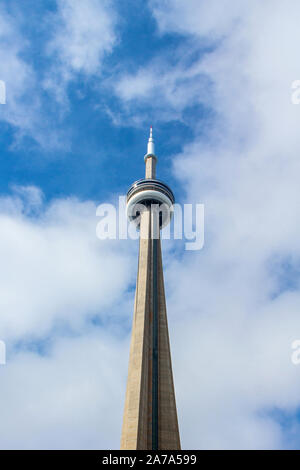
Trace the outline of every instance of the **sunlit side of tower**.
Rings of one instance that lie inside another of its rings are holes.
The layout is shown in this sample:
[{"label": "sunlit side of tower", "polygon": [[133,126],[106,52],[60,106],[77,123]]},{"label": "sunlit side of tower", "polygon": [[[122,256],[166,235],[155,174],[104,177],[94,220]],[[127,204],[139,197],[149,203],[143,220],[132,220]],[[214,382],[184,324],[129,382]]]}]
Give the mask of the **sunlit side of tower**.
[{"label": "sunlit side of tower", "polygon": [[[174,196],[170,188],[164,183],[156,179],[156,165],[157,161],[151,127],[147,151],[145,157],[145,178],[134,183],[130,188],[127,194],[127,211],[129,219],[138,225],[140,232],[138,270],[132,331],[126,395],[121,442],[121,449],[166,450],[173,450],[180,449],[180,441],[173,378],[164,286],[160,234],[160,229],[169,222],[174,202]],[[153,208],[159,206],[161,210],[160,216]]]}]

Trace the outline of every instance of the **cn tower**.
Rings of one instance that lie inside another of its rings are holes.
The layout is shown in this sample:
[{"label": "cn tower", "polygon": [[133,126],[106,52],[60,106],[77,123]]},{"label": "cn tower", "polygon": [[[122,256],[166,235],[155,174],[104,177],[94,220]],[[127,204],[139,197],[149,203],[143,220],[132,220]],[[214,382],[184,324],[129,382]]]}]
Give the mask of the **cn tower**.
[{"label": "cn tower", "polygon": [[162,228],[169,223],[173,212],[174,198],[172,190],[164,183],[156,179],[156,168],[157,160],[151,126],[147,150],[145,157],[145,178],[134,182],[127,193],[127,213],[130,221],[135,223],[140,232],[138,268],[135,298],[127,384],[121,442],[121,450],[180,450],[180,441],[171,358],[164,285],[160,233]]}]

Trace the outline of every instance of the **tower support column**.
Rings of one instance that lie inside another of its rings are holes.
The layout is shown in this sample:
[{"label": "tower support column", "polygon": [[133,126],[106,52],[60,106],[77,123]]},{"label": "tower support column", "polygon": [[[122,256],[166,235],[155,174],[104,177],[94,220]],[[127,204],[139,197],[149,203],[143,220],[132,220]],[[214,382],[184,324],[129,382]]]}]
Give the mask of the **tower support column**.
[{"label": "tower support column", "polygon": [[140,232],[138,268],[134,311],[127,384],[121,442],[121,450],[180,450],[180,442],[173,377],[168,328],[163,273],[160,233],[159,205],[166,201],[171,205],[175,202],[172,191],[163,183],[155,180],[155,171],[156,159],[151,129],[148,147],[148,152],[145,157],[146,169],[146,179],[134,183],[128,193],[127,200],[128,206],[143,202],[145,208],[140,215],[139,224]]},{"label": "tower support column", "polygon": [[147,156],[145,164],[146,164],[146,168],[145,175],[146,179],[155,179],[156,175],[156,158],[152,156]]}]

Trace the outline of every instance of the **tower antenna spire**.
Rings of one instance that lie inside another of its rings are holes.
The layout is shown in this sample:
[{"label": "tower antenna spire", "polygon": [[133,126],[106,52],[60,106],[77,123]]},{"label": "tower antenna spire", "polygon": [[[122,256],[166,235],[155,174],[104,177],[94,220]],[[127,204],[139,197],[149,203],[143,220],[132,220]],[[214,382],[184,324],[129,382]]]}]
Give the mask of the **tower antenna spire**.
[{"label": "tower antenna spire", "polygon": [[146,157],[152,155],[150,156],[155,156],[155,146],[153,136],[153,128],[151,124],[150,129],[150,134],[148,142],[147,151]]}]

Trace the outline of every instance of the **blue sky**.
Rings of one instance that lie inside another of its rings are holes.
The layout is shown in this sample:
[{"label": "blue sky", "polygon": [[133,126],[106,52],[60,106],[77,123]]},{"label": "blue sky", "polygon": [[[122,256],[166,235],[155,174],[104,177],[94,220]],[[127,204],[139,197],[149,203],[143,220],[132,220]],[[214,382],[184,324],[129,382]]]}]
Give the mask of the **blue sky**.
[{"label": "blue sky", "polygon": [[[110,81],[117,81],[119,76],[125,73],[134,73],[137,68],[145,66],[160,52],[167,55],[168,61],[172,62],[172,53],[184,39],[177,35],[159,36],[151,10],[146,3],[137,7],[136,2],[116,2],[114,12],[118,19],[118,27],[116,31],[116,44],[111,54],[105,56],[102,63],[92,76],[87,76],[79,70],[78,74],[66,89],[66,98],[68,102],[61,106],[53,100],[53,94],[44,90],[41,84],[56,61],[46,56],[47,43],[53,33],[51,26],[51,14],[57,14],[56,1],[43,2],[43,6],[28,2],[21,9],[16,2],[9,2],[6,9],[9,14],[21,16],[18,20],[19,31],[28,41],[20,56],[33,67],[39,84],[32,93],[38,95],[41,100],[41,119],[45,120],[43,124],[43,134],[62,132],[63,136],[59,144],[52,147],[45,142],[42,148],[34,139],[34,135],[26,135],[16,142],[16,134],[15,129],[2,123],[2,135],[3,135],[1,151],[2,160],[1,191],[6,194],[12,184],[41,186],[47,199],[60,196],[73,195],[85,199],[101,199],[107,197],[108,192],[124,192],[133,178],[139,177],[143,172],[143,154],[145,150],[149,125],[154,126],[161,157],[160,172],[162,176],[172,178],[168,171],[172,154],[179,152],[184,144],[193,138],[193,129],[189,124],[195,117],[199,118],[199,110],[189,106],[183,121],[161,122],[159,114],[145,103],[139,106],[138,114],[143,116],[137,126],[133,127],[131,121],[135,116],[135,110],[125,113],[120,126],[114,125],[107,112],[118,112],[122,104],[110,88]],[[29,106],[31,97],[26,95],[25,99]],[[7,86],[9,99],[9,82]]]},{"label": "blue sky", "polygon": [[300,304],[299,281],[300,252],[299,233],[300,107],[291,103],[292,83],[300,77],[300,66],[297,57],[299,2],[274,0],[210,0],[115,1],[111,0],[51,0],[40,2],[3,1],[0,8],[0,80],[6,81],[6,105],[0,105],[1,150],[0,195],[0,340],[6,341],[8,353],[6,366],[0,366],[0,448],[118,448],[126,383],[138,246],[134,240],[99,241],[96,236],[96,205],[118,200],[133,181],[142,177],[149,126],[153,125],[158,159],[158,176],[173,188],[178,203],[205,204],[205,245],[201,251],[188,252],[181,241],[163,241],[167,303],[180,430],[183,448],[256,449],[299,448],[300,368],[291,362],[292,342],[300,338]]}]

